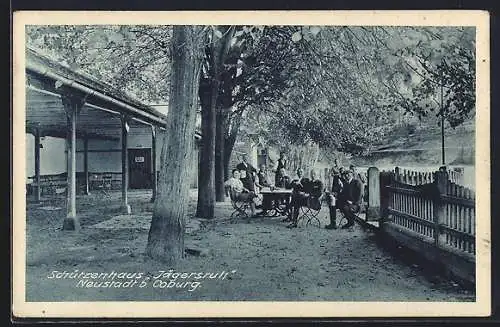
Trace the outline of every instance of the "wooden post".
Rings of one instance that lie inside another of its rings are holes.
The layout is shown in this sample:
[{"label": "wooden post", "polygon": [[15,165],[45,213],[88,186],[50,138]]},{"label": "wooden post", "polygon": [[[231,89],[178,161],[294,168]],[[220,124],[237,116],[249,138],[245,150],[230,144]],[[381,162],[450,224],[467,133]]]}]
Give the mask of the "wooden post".
[{"label": "wooden post", "polygon": [[379,175],[379,184],[380,204],[380,216],[379,220],[382,222],[389,218],[387,208],[392,207],[391,204],[390,193],[386,187],[392,184],[396,177],[396,175],[392,172],[380,172]]},{"label": "wooden post", "polygon": [[121,115],[121,140],[122,146],[121,151],[122,157],[121,155],[122,163],[122,186],[121,184],[122,191],[122,209],[124,213],[129,214],[131,213],[131,208],[128,202],[129,171],[128,156],[128,134],[129,128],[128,121],[128,117],[124,115]]},{"label": "wooden post", "polygon": [[157,192],[157,176],[156,155],[156,144],[157,140],[156,135],[156,126],[152,125],[151,127],[152,137],[152,149],[151,153],[152,159],[151,157],[152,165],[152,197],[150,201],[153,203],[155,201]]},{"label": "wooden post", "polygon": [[366,221],[372,221],[380,219],[381,215],[380,206],[381,195],[380,190],[380,174],[378,168],[374,167],[370,167],[368,170],[368,206],[366,214]]},{"label": "wooden post", "polygon": [[35,149],[34,153],[35,157],[35,178],[34,182],[36,186],[34,192],[35,190],[35,200],[36,202],[40,202],[41,198],[40,175],[40,146],[41,148],[40,141],[40,133],[39,128],[35,128]]},{"label": "wooden post", "polygon": [[68,92],[62,96],[62,100],[66,114],[67,120],[67,135],[66,142],[67,156],[66,154],[67,162],[67,213],[63,223],[63,230],[77,230],[80,228],[78,219],[76,215],[76,137],[77,117],[84,103],[84,99]]},{"label": "wooden post", "polygon": [[85,195],[89,195],[90,194],[89,187],[89,179],[88,160],[88,137],[85,137],[83,141],[84,141],[84,187],[84,193]]},{"label": "wooden post", "polygon": [[435,192],[435,196],[433,200],[434,210],[434,243],[436,247],[438,247],[445,242],[445,234],[441,232],[440,225],[445,223],[446,215],[444,203],[441,198],[442,195],[446,195],[448,180],[448,172],[445,170],[442,170],[435,172],[434,176]]}]

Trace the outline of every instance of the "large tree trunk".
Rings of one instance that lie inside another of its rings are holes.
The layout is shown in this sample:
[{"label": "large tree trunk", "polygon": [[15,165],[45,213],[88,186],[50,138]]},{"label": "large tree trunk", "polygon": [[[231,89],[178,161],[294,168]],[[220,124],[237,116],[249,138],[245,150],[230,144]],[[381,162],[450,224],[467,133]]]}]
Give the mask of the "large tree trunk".
[{"label": "large tree trunk", "polygon": [[216,125],[215,106],[218,84],[213,80],[203,79],[200,83],[201,118],[202,124],[202,145],[200,149],[200,158],[198,180],[198,195],[196,216],[210,219],[214,217],[215,195],[214,191],[215,185],[215,176],[214,172],[215,166],[215,131]]},{"label": "large tree trunk", "polygon": [[224,179],[227,180],[229,179],[231,174],[231,170],[229,166],[232,153],[232,147],[230,148],[227,143],[225,143],[225,147],[224,154],[223,162],[224,168],[223,166],[224,172]]},{"label": "large tree trunk", "polygon": [[229,118],[226,122],[226,129],[224,147],[224,173],[226,181],[230,176],[230,172],[233,167],[229,167],[231,157],[234,146],[235,145],[238,133],[241,124],[242,114],[238,113],[233,115],[233,117],[229,125]]},{"label": "large tree trunk", "polygon": [[198,101],[197,100],[199,80],[203,55],[202,50],[203,41],[200,27],[192,26],[174,26],[173,30],[171,54],[172,58],[171,81],[168,118],[168,125],[163,137],[164,141],[161,153],[161,166],[156,199],[146,249],[146,255],[170,265],[174,264],[184,256],[184,239],[185,219],[189,197],[190,180],[192,163],[194,155],[194,134]]},{"label": "large tree trunk", "polygon": [[[225,60],[230,47],[234,29],[229,26],[222,26],[217,29],[222,29],[222,38],[219,39],[216,32],[212,34],[213,37],[210,51],[207,51],[207,58],[209,65],[207,80],[209,80],[211,85],[210,102],[210,108],[202,108],[202,130],[204,139],[201,162],[210,166],[205,168],[200,163],[200,171],[199,175],[205,175],[199,181],[204,183],[199,187],[197,211],[197,216],[207,218],[213,218],[214,214],[214,199],[220,202],[224,202],[224,179],[222,162],[224,145],[223,133],[222,112],[224,106],[220,106],[219,96],[221,81],[221,73],[225,71],[224,64]],[[205,139],[205,130],[209,138]],[[204,104],[208,104],[207,100]]]},{"label": "large tree trunk", "polygon": [[[216,143],[216,189],[216,200],[220,202],[224,201],[224,182],[230,177],[228,171],[229,158],[232,152],[233,145],[226,147],[226,138],[228,122],[233,103],[233,94],[237,72],[236,64],[240,55],[240,51],[229,52],[229,47],[232,37],[232,32],[229,32],[224,42],[223,56],[226,66],[221,74],[221,80],[222,84],[220,90],[218,102],[219,108],[217,118]],[[228,156],[226,153],[228,150]]]},{"label": "large tree trunk", "polygon": [[225,198],[224,181],[225,181],[224,168],[224,146],[225,140],[224,136],[225,132],[225,115],[224,113],[225,109],[220,106],[217,110],[216,118],[215,157],[215,190],[216,202],[224,202]]}]

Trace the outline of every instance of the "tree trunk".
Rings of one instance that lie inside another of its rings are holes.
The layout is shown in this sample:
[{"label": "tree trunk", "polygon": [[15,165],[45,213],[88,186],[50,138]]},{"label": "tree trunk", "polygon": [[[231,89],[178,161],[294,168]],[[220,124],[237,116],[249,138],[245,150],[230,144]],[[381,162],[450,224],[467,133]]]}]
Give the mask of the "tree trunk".
[{"label": "tree trunk", "polygon": [[224,144],[225,120],[224,113],[225,109],[220,106],[217,110],[216,118],[215,157],[215,192],[216,202],[224,202],[225,198],[224,181],[225,181],[224,170]]},{"label": "tree trunk", "polygon": [[224,145],[224,169],[225,181],[231,176],[230,172],[232,167],[229,167],[231,157],[241,123],[241,117],[242,117],[240,113],[237,113],[232,119],[231,123],[229,124],[229,120],[230,119],[226,120],[226,126],[225,124],[226,133]]},{"label": "tree trunk", "polygon": [[198,217],[210,219],[214,217],[215,195],[214,191],[215,187],[215,135],[216,121],[215,104],[218,84],[214,85],[214,80],[202,79],[200,86],[200,92],[202,131],[202,145],[200,149],[200,158],[198,180],[198,195],[196,216]]},{"label": "tree trunk", "polygon": [[[202,103],[202,131],[204,139],[202,153],[199,176],[201,177],[198,182],[202,183],[198,189],[198,202],[196,215],[199,217],[210,218],[214,218],[214,210],[215,200],[220,202],[224,201],[224,181],[222,161],[223,155],[223,125],[219,116],[223,107],[219,105],[219,94],[221,82],[221,74],[224,70],[224,62],[230,47],[234,29],[229,26],[221,26],[223,37],[219,39],[214,29],[212,41],[209,51],[206,52],[208,64],[207,79],[211,85],[210,101],[206,101],[208,97],[208,86],[204,93],[205,103]],[[209,165],[206,168],[202,165]],[[217,168],[220,164],[221,168]]]},{"label": "tree trunk", "polygon": [[226,141],[225,143],[224,156],[223,160],[224,170],[224,179],[227,180],[230,178],[231,174],[229,165],[232,152],[232,149]]},{"label": "tree trunk", "polygon": [[189,181],[194,153],[194,136],[196,117],[198,85],[203,55],[202,50],[203,41],[200,27],[194,26],[174,26],[173,30],[171,54],[172,58],[171,81],[167,129],[163,133],[164,140],[161,152],[161,166],[157,194],[146,249],[146,254],[153,258],[172,265],[184,257],[184,239],[185,219],[189,198]]}]

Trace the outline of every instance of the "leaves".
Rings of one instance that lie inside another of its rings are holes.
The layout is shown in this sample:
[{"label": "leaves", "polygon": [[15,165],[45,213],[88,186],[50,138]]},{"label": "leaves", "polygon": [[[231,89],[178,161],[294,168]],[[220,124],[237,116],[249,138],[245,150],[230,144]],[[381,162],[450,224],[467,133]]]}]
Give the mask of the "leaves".
[{"label": "leaves", "polygon": [[313,26],[309,28],[310,33],[315,36],[321,31],[321,27],[317,26]]},{"label": "leaves", "polygon": [[223,34],[222,32],[215,27],[214,26],[213,31],[216,37],[221,38],[222,38]]},{"label": "leaves", "polygon": [[[226,32],[228,27],[212,26],[205,29],[205,33],[213,36],[218,41],[227,36],[230,40],[227,55],[219,70],[218,77],[220,84],[217,106],[228,109],[229,117],[227,136],[234,125],[231,120],[246,115],[255,115],[255,119],[243,119],[243,124],[254,124],[259,120],[259,130],[271,141],[292,144],[317,143],[323,147],[358,153],[367,149],[375,142],[379,142],[390,133],[396,121],[406,113],[434,126],[443,114],[450,126],[457,126],[473,116],[475,111],[475,32],[473,28],[457,27],[369,27],[343,26],[232,26],[233,34]],[[167,102],[170,77],[169,65],[171,26],[90,26],[32,26],[27,28],[28,43],[69,66],[74,66],[120,88],[143,101]],[[204,78],[210,78],[210,65],[206,62],[203,72]],[[443,83],[443,108],[440,100],[441,86]]]},{"label": "leaves", "polygon": [[297,42],[301,40],[302,38],[302,33],[299,31],[298,31],[294,33],[293,34],[291,38],[293,42]]},{"label": "leaves", "polygon": [[159,102],[166,103],[168,100],[170,61],[168,56],[171,27],[155,26],[136,26],[132,25],[112,26],[81,25],[75,26],[31,26],[27,28],[27,44],[35,48],[60,62],[66,62],[69,67],[92,75],[122,90],[126,93],[145,102]]}]

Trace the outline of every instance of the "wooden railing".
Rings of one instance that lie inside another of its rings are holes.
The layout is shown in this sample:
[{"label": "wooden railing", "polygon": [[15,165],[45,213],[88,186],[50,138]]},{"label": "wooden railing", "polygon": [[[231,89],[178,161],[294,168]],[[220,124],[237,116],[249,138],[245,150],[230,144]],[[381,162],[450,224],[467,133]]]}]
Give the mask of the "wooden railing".
[{"label": "wooden railing", "polygon": [[475,252],[475,225],[476,221],[475,212],[475,195],[474,191],[451,182],[448,182],[444,194],[440,194],[441,201],[443,208],[443,220],[440,225],[443,236],[441,243],[462,252],[468,253],[474,256]]},{"label": "wooden railing", "polygon": [[474,191],[454,183],[450,180],[448,171],[439,171],[431,173],[414,172],[405,170],[401,171],[396,168],[394,172],[394,177],[390,184],[385,186],[388,191],[389,204],[386,211],[388,220],[392,223],[416,234],[426,241],[433,242],[436,246],[450,248],[465,256],[475,256],[475,210]]},{"label": "wooden railing", "polygon": [[[380,183],[380,205],[381,229],[394,237],[398,238],[417,251],[429,253],[437,261],[453,266],[455,271],[469,279],[474,275],[475,250],[475,196],[474,191],[453,182],[448,171],[444,170],[433,172],[418,172],[396,169],[391,172],[381,172],[378,179]],[[448,259],[452,256],[462,259]],[[461,260],[462,264],[456,264]]]},{"label": "wooden railing", "polygon": [[460,185],[462,185],[464,180],[464,174],[463,169],[461,170],[449,170],[448,172],[449,180],[453,183]]}]

